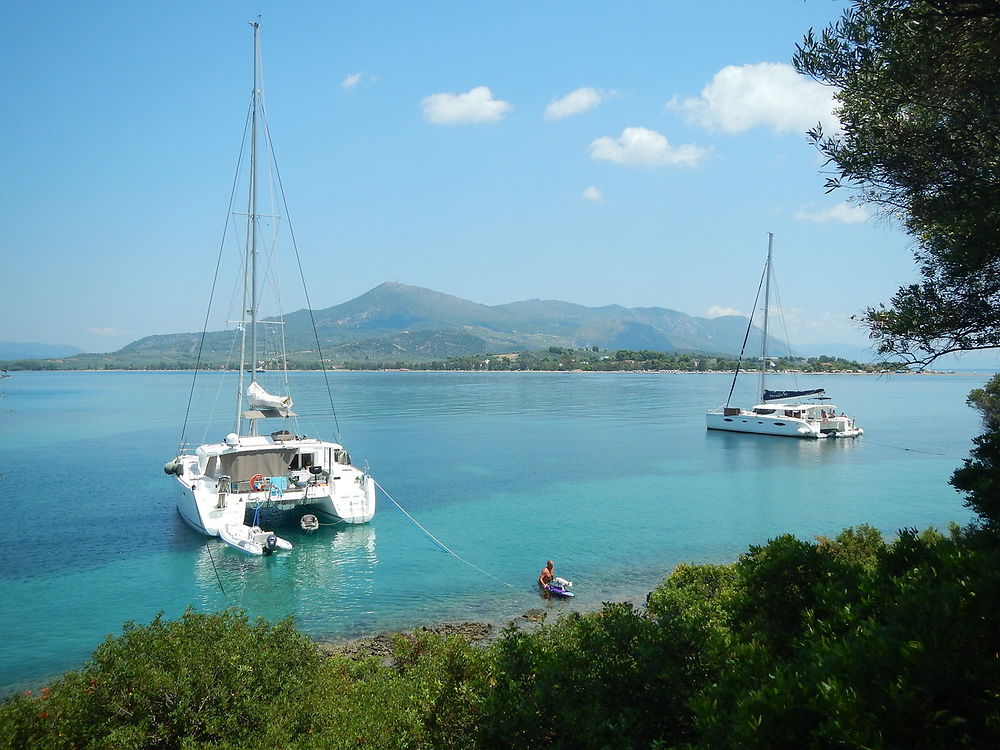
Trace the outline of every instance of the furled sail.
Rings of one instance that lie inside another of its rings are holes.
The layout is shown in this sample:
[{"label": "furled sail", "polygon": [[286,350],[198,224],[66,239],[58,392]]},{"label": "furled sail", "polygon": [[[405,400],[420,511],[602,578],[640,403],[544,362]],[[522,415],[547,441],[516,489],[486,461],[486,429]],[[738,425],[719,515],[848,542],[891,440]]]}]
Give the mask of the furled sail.
[{"label": "furled sail", "polygon": [[254,408],[263,409],[272,409],[276,410],[284,415],[289,413],[292,406],[292,400],[290,396],[278,396],[270,394],[258,383],[254,381],[249,386],[247,390],[247,400],[249,405]]},{"label": "furled sail", "polygon": [[821,394],[825,393],[825,389],[821,388],[820,389],[806,390],[799,391],[783,390],[777,391],[765,390],[763,396],[763,401],[785,400],[788,399]]}]

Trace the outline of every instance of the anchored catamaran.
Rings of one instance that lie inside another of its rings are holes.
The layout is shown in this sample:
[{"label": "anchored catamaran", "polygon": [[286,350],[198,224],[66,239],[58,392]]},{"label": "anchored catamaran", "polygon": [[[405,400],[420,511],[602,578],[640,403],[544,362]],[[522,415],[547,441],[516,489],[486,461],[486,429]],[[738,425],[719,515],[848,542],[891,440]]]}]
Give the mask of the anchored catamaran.
[{"label": "anchored catamaran", "polygon": [[[349,454],[340,443],[309,437],[287,427],[295,426],[292,397],[271,395],[257,379],[265,375],[261,362],[268,361],[267,375],[276,361],[288,384],[283,335],[279,337],[279,352],[274,360],[261,360],[257,327],[280,328],[281,319],[260,319],[260,291],[268,271],[273,270],[275,250],[267,244],[268,261],[261,261],[262,224],[279,217],[258,210],[258,140],[268,135],[261,84],[259,24],[252,21],[254,46],[254,84],[248,116],[249,170],[245,250],[242,258],[244,315],[234,332],[240,352],[235,427],[224,439],[189,449],[182,434],[178,455],[164,466],[164,472],[175,477],[178,491],[177,509],[184,520],[202,534],[255,541],[254,533],[263,533],[256,525],[260,509],[291,511],[304,506],[311,514],[352,524],[364,523],[372,519],[376,506],[375,480],[366,471],[353,466]],[[254,527],[245,527],[247,512],[254,510]],[[260,428],[271,420],[280,420],[279,428]],[[316,337],[316,354],[323,360]]]},{"label": "anchored catamaran", "polygon": [[[768,252],[763,278],[765,296],[763,310],[763,328],[760,377],[761,402],[751,409],[729,406],[740,368],[738,363],[726,404],[705,414],[707,429],[803,438],[858,437],[864,432],[855,423],[854,418],[842,413],[837,416],[837,407],[823,399],[801,402],[802,397],[821,396],[826,392],[823,388],[807,390],[768,390],[766,386],[769,363],[767,350],[769,319],[769,307],[772,278],[772,258],[773,234],[769,233]],[[748,322],[748,337],[753,325],[753,314]]]}]

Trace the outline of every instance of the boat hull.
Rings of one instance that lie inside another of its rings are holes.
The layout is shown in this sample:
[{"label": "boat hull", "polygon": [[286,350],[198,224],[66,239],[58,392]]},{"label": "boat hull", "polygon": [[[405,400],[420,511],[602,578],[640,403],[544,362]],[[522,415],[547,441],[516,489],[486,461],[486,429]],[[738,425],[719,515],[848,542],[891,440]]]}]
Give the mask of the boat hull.
[{"label": "boat hull", "polygon": [[715,411],[706,413],[706,425],[708,429],[733,432],[810,439],[816,439],[857,437],[863,434],[863,430],[854,426],[852,421],[847,418],[838,418],[830,420],[811,420],[785,416],[762,415],[743,410],[736,414]]},{"label": "boat hull", "polygon": [[[340,445],[318,441],[282,441],[278,445],[265,438],[242,438],[239,445],[218,444],[202,446],[195,454],[180,456],[167,466],[176,479],[177,510],[185,522],[200,533],[215,537],[227,524],[243,524],[250,510],[296,511],[307,510],[328,519],[350,524],[366,523],[374,517],[376,506],[375,479],[350,464],[331,460],[335,456],[344,455]],[[324,455],[328,460],[318,472],[310,471],[320,465],[301,466],[295,461],[302,456],[308,456],[311,460]],[[273,469],[274,477],[256,468],[246,466],[266,466]],[[284,470],[290,459],[297,468]]]}]

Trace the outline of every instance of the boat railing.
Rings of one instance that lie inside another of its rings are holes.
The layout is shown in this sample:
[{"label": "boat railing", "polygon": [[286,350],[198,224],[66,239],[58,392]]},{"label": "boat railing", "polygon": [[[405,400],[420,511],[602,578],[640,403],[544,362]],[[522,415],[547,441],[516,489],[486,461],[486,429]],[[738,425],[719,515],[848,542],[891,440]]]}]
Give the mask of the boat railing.
[{"label": "boat railing", "polygon": [[[263,493],[269,496],[276,493],[268,476],[258,479],[252,477],[247,479],[228,481],[228,487],[219,488],[231,494]],[[281,490],[281,494],[291,494],[295,495],[303,493],[309,486],[324,485],[329,481],[326,472],[322,474],[312,476],[306,480],[300,479],[293,474],[285,475],[288,481],[286,486]]]}]

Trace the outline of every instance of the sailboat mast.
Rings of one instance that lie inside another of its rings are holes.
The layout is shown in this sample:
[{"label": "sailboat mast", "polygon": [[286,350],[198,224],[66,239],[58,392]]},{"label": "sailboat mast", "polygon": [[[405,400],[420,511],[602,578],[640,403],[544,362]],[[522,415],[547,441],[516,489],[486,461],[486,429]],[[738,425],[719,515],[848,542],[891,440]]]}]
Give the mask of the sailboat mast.
[{"label": "sailboat mast", "polygon": [[[249,365],[251,385],[256,381],[256,368],[258,359],[257,344],[258,284],[257,278],[258,268],[257,231],[258,216],[257,203],[257,158],[258,112],[260,105],[260,64],[259,23],[251,21],[254,39],[253,63],[254,67],[251,106],[249,176],[244,274],[244,312],[249,316],[250,338],[250,354],[249,363],[246,356],[246,330],[247,320],[244,316],[239,382],[239,390],[237,394],[236,434],[242,434],[242,414],[244,394],[245,374]],[[248,434],[255,434],[255,420],[249,420]]]},{"label": "sailboat mast", "polygon": [[249,208],[251,233],[249,239],[249,257],[251,273],[250,283],[251,301],[251,383],[255,382],[258,353],[256,320],[257,316],[258,298],[257,266],[258,262],[257,235],[258,208],[257,203],[257,172],[258,166],[257,143],[258,128],[257,123],[260,100],[260,66],[259,23],[252,22],[254,29],[254,80],[251,135],[250,181]]},{"label": "sailboat mast", "polygon": [[761,351],[761,360],[760,387],[761,401],[763,401],[766,388],[766,378],[769,365],[767,357],[767,350],[769,330],[769,311],[770,289],[772,274],[772,259],[773,233],[768,232],[768,251],[766,264],[765,277],[764,313],[763,320],[763,337]]}]

